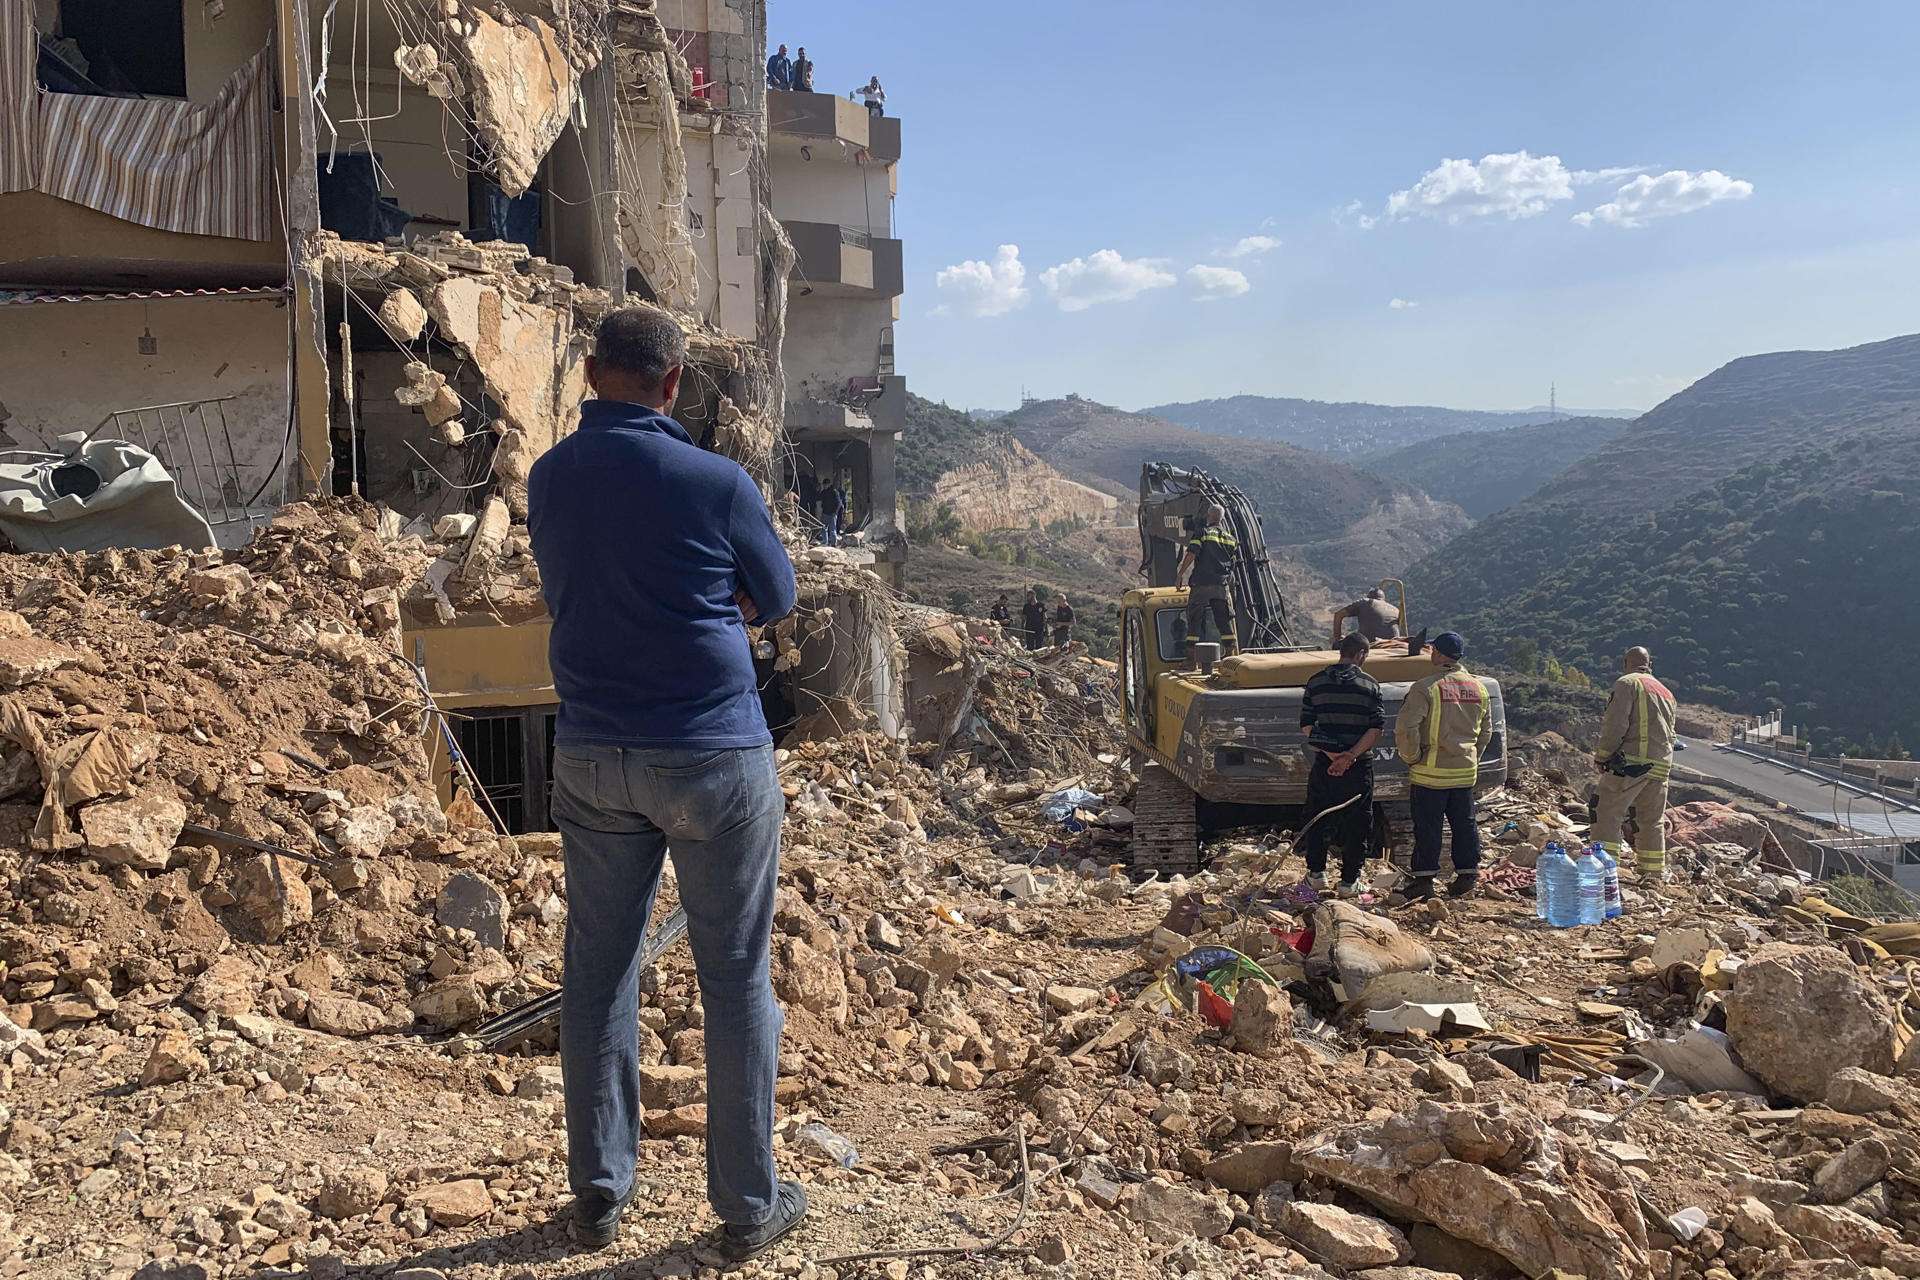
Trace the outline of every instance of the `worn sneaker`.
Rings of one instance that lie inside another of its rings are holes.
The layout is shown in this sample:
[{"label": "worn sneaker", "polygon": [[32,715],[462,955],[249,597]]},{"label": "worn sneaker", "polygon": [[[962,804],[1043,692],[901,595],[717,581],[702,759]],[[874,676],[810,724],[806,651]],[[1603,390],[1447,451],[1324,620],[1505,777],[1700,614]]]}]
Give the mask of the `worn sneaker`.
[{"label": "worn sneaker", "polygon": [[581,1251],[595,1251],[609,1247],[617,1237],[620,1219],[636,1194],[638,1178],[623,1197],[613,1202],[594,1191],[577,1196],[572,1203],[568,1227],[569,1236]]},{"label": "worn sneaker", "polygon": [[1340,899],[1356,899],[1366,890],[1366,886],[1358,880],[1342,881],[1338,886],[1337,894]]},{"label": "worn sneaker", "polygon": [[778,1182],[773,1215],[765,1222],[753,1226],[725,1225],[716,1247],[718,1252],[730,1262],[744,1262],[759,1256],[788,1234],[801,1222],[808,1208],[807,1194],[797,1182]]},{"label": "worn sneaker", "polygon": [[1306,876],[1305,885],[1317,892],[1324,892],[1329,888],[1331,883],[1328,876],[1323,873],[1313,873]]},{"label": "worn sneaker", "polygon": [[1478,886],[1478,873],[1462,873],[1456,875],[1446,888],[1447,897],[1458,898],[1468,895]]}]

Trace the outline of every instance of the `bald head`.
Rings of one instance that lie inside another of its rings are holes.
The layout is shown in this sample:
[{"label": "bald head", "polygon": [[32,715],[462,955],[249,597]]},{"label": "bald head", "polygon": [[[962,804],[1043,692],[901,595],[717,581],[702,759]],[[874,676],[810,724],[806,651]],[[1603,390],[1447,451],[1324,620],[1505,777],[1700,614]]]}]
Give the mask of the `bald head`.
[{"label": "bald head", "polygon": [[1224,508],[1216,503],[1208,506],[1205,512],[1204,519],[1206,525],[1211,526],[1223,522],[1225,515]]},{"label": "bald head", "polygon": [[1623,660],[1623,671],[1629,673],[1639,671],[1649,671],[1653,662],[1649,650],[1643,647],[1636,646],[1626,651]]}]

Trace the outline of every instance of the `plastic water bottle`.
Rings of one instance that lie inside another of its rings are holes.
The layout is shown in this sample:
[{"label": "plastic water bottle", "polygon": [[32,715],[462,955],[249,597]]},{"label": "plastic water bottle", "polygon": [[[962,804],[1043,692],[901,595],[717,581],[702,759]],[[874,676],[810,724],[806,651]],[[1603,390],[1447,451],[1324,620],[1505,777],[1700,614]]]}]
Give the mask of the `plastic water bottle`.
[{"label": "plastic water bottle", "polygon": [[1587,925],[1601,923],[1605,918],[1605,869],[1590,850],[1582,850],[1581,856],[1576,860],[1578,924]]},{"label": "plastic water bottle", "polygon": [[1548,922],[1556,928],[1570,927],[1580,923],[1578,874],[1574,862],[1567,853],[1556,845],[1548,850],[1539,861],[1537,876],[1548,881]]},{"label": "plastic water bottle", "polygon": [[1600,843],[1594,842],[1592,852],[1604,868],[1604,915],[1608,920],[1622,916],[1624,909],[1620,889],[1618,862]]},{"label": "plastic water bottle", "polygon": [[1535,878],[1536,916],[1542,919],[1551,919],[1551,901],[1552,879],[1548,874],[1549,861],[1559,849],[1558,843],[1549,842],[1535,863]]}]

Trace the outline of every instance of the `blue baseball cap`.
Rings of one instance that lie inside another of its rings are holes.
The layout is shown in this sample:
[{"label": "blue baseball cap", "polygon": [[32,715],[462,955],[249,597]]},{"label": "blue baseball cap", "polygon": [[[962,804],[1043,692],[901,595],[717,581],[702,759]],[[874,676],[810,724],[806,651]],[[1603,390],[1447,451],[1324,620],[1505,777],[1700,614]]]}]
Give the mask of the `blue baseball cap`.
[{"label": "blue baseball cap", "polygon": [[1449,659],[1458,660],[1463,656],[1466,645],[1464,638],[1456,632],[1448,631],[1434,637],[1430,644],[1433,649]]}]

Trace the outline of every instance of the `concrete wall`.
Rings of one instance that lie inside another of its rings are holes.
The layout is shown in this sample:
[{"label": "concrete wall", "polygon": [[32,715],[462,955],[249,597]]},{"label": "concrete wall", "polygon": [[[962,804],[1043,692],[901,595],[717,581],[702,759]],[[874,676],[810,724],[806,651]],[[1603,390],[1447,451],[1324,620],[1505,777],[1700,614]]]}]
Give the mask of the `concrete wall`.
[{"label": "concrete wall", "polygon": [[[0,306],[0,426],[20,447],[43,448],[61,433],[90,430],[113,410],[226,396],[235,397],[225,408],[245,496],[249,496],[278,462],[287,428],[288,313],[279,299],[182,298],[139,301]],[[156,355],[141,356],[137,343],[146,330],[155,338]],[[277,481],[266,497],[278,497]]]},{"label": "concrete wall", "polygon": [[[344,35],[336,32],[333,64],[326,80],[328,113],[340,130],[335,144],[323,120],[317,120],[319,160],[323,173],[331,144],[341,152],[366,153],[368,135],[391,185],[383,193],[395,197],[407,213],[447,218],[463,229],[468,225],[468,188],[464,134],[440,102],[409,82],[404,85],[392,62],[393,43],[382,44],[374,56],[371,75],[362,81],[359,98],[367,116],[387,117],[363,125],[345,123],[355,114],[353,79],[347,74]],[[412,231],[430,230],[417,224]]]},{"label": "concrete wall", "polygon": [[[713,132],[712,120],[689,114],[683,118],[682,150],[685,157],[688,193],[683,214],[693,246],[700,315],[729,334],[750,341],[758,337],[758,222],[749,167],[751,146],[747,138]],[[645,122],[631,120],[622,125],[621,144],[641,175],[661,173],[661,135]]]},{"label": "concrete wall", "polygon": [[708,97],[716,107],[756,109],[764,93],[766,49],[764,45],[764,0],[659,0],[656,10],[669,35],[675,39],[690,67],[703,67],[708,82],[714,86]]},{"label": "concrete wall", "polygon": [[894,182],[887,167],[876,162],[857,164],[852,160],[853,149],[829,140],[809,147],[813,159],[804,161],[794,152],[792,140],[786,139],[772,151],[773,212],[783,220],[839,223],[883,238],[892,236],[891,196]]},{"label": "concrete wall", "polygon": [[797,290],[789,295],[788,325],[784,358],[790,400],[807,398],[809,390],[819,398],[832,398],[824,393],[842,388],[849,377],[877,375],[881,332],[894,325],[897,315],[897,299],[798,295]]}]

